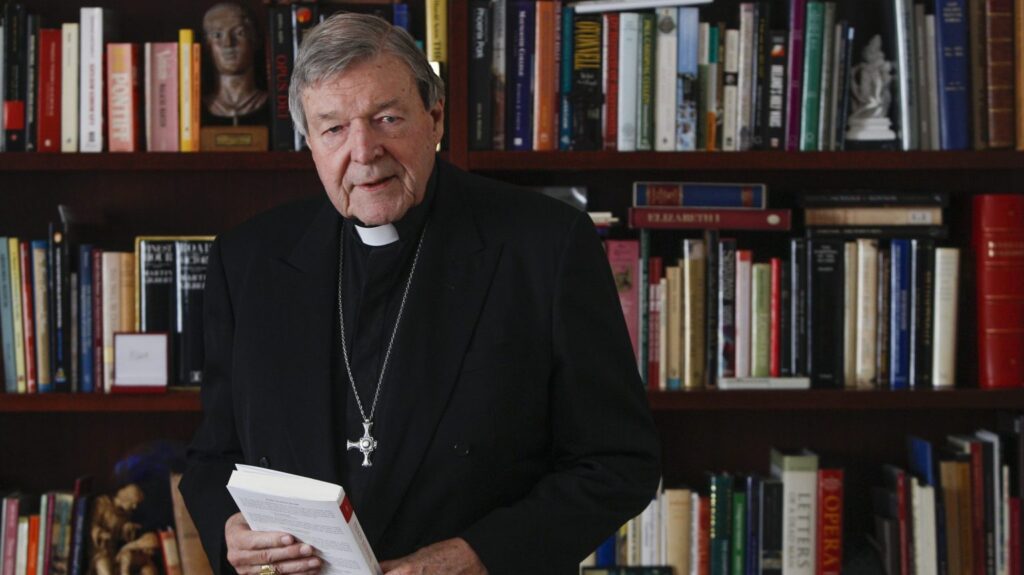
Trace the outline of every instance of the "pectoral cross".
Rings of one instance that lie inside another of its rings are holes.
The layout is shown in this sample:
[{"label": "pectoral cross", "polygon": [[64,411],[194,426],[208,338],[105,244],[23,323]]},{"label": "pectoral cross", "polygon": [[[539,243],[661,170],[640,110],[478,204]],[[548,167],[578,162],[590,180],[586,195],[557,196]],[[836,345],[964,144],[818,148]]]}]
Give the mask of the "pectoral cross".
[{"label": "pectoral cross", "polygon": [[377,447],[377,440],[370,435],[370,428],[373,421],[365,421],[362,423],[364,430],[363,436],[356,441],[347,441],[347,450],[357,449],[362,453],[364,458],[362,463],[362,467],[371,467],[370,455]]}]

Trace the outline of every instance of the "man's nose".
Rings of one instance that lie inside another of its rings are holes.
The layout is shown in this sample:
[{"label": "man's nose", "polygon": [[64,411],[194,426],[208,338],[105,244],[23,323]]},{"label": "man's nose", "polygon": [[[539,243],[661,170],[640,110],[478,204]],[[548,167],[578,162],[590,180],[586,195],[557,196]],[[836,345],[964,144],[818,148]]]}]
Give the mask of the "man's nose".
[{"label": "man's nose", "polygon": [[367,122],[353,122],[351,126],[350,142],[351,146],[351,158],[355,161],[361,163],[371,163],[383,153],[379,137],[375,130]]}]

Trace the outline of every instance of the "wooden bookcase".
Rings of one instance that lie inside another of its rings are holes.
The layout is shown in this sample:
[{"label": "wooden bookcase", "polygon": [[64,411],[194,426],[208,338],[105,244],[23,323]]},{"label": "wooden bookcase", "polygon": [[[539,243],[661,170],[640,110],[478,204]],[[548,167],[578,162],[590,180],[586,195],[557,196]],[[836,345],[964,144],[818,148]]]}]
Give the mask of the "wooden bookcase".
[{"label": "wooden bookcase", "polygon": [[[1011,414],[1024,411],[1024,389],[994,392],[974,390],[976,366],[972,253],[970,249],[971,196],[985,192],[1024,193],[1024,153],[1015,151],[919,152],[728,153],[474,152],[468,149],[467,45],[468,9],[466,0],[449,0],[448,161],[475,172],[525,185],[587,185],[593,210],[612,210],[624,217],[633,180],[648,179],[764,182],[769,186],[773,205],[793,208],[795,195],[803,190],[837,188],[950,191],[951,244],[963,249],[958,354],[958,389],[949,391],[651,392],[650,401],[662,439],[666,484],[703,485],[704,471],[767,472],[770,447],[808,447],[847,469],[848,508],[867,508],[869,488],[879,483],[881,464],[905,462],[905,438],[910,433],[940,442],[949,433],[968,433],[980,427],[996,428]],[[117,228],[122,249],[128,249],[135,234],[217,234],[272,206],[304,196],[323,194],[308,153],[271,152],[228,154],[0,154],[0,236],[43,237],[48,222],[57,218],[57,204],[99,207]],[[101,488],[108,487],[112,464],[135,446],[157,438],[187,442],[200,420],[198,394],[178,391],[162,396],[0,396],[0,486],[39,490],[69,487],[77,475],[92,473]],[[124,41],[171,40],[179,27],[196,27],[211,1],[106,0],[98,3],[119,11]],[[76,20],[79,3],[71,0],[26,0],[48,26]],[[852,513],[846,529],[860,534],[870,530],[870,514]],[[422,22],[423,3],[412,1],[414,22]],[[257,0],[247,0],[262,20],[267,16]]]}]

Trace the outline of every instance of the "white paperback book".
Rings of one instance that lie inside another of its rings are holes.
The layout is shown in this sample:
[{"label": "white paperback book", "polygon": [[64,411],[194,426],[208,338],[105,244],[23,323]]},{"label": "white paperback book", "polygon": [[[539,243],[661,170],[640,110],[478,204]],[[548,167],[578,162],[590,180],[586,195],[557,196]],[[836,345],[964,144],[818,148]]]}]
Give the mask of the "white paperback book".
[{"label": "white paperback book", "polygon": [[278,531],[288,533],[300,541],[312,545],[323,562],[322,575],[381,575],[382,571],[344,491],[341,486],[305,477],[263,468],[237,464],[226,486],[251,529],[259,531]]}]

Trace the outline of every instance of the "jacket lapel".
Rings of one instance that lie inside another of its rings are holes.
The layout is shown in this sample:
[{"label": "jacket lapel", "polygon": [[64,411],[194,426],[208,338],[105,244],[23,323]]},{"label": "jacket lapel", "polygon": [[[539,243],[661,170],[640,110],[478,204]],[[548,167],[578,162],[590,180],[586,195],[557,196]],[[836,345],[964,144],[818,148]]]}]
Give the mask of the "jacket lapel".
[{"label": "jacket lapel", "polygon": [[326,200],[305,233],[285,257],[272,263],[270,305],[281,307],[267,312],[278,314],[281,322],[288,327],[280,333],[298,335],[279,344],[292,352],[281,355],[291,364],[286,368],[291,380],[285,386],[278,386],[282,396],[274,398],[286,407],[280,411],[291,419],[282,424],[296,467],[294,472],[332,482],[337,482],[334,406],[331,389],[331,347],[335,344],[333,331],[337,296],[337,268],[339,216],[333,205]]},{"label": "jacket lapel", "polygon": [[357,495],[356,506],[371,544],[378,542],[400,504],[423,459],[445,410],[500,255],[500,246],[485,246],[453,172],[441,163],[441,177],[421,254],[389,370],[393,370],[384,383],[381,401],[390,408],[378,418],[375,434],[380,446],[374,457],[372,476],[365,494]]}]

